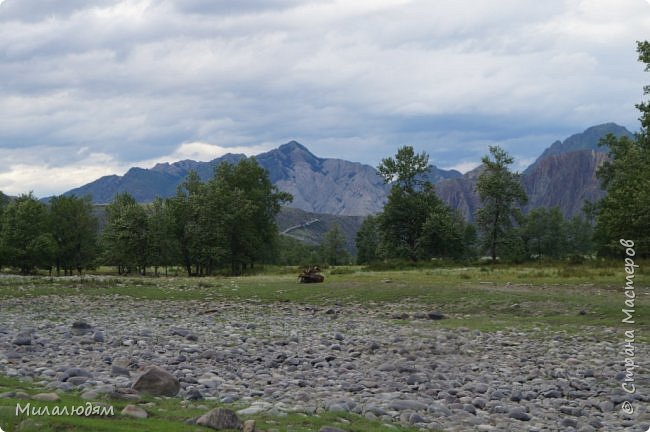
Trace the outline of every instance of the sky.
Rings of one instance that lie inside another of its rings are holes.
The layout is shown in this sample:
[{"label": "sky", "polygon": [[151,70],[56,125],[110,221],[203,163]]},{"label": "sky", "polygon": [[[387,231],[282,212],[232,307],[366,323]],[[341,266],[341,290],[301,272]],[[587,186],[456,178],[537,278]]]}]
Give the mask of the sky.
[{"label": "sky", "polygon": [[157,163],[190,159],[207,161],[229,152],[255,155],[295,139],[320,157],[342,158],[375,166],[405,144],[428,153],[434,165],[466,171],[476,166],[490,145],[500,145],[516,158],[515,168],[522,170],[552,143],[599,123],[614,122],[638,131],[638,114],[634,105],[643,100],[642,87],[650,81],[637,59],[636,41],[650,39],[650,0],[154,0],[0,0],[0,191],[13,195],[33,191],[36,196],[59,194],[108,174],[122,174],[133,166],[149,168]]}]

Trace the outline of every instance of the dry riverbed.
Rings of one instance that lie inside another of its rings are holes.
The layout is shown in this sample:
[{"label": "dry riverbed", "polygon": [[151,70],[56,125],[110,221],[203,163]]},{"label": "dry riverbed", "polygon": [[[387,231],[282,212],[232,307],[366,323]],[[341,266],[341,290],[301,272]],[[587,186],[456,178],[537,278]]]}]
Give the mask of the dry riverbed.
[{"label": "dry riverbed", "polygon": [[[248,301],[144,300],[118,295],[96,298],[47,295],[42,297],[3,298],[0,319],[0,374],[30,380],[54,391],[79,391],[85,400],[101,400],[106,394],[130,388],[138,374],[148,365],[159,365],[177,377],[182,385],[178,397],[188,404],[217,402],[232,405],[243,417],[262,413],[280,417],[290,413],[352,412],[390,424],[406,424],[425,430],[464,431],[646,431],[650,425],[650,388],[647,369],[635,369],[636,393],[627,395],[620,386],[626,372],[619,331],[598,327],[586,334],[572,334],[538,328],[489,332],[459,328],[446,328],[444,319],[412,303],[400,302],[379,305],[316,305]],[[648,344],[636,344],[636,359],[648,359]],[[636,409],[631,416],[621,412],[626,400]]]}]

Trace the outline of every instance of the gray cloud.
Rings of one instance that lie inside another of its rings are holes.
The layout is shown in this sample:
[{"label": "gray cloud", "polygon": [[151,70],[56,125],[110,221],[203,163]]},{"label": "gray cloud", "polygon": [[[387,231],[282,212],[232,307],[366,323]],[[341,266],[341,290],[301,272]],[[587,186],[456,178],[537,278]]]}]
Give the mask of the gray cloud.
[{"label": "gray cloud", "polygon": [[[553,141],[597,123],[614,121],[636,129],[635,105],[641,98],[641,86],[647,81],[636,59],[634,40],[643,39],[650,22],[650,5],[640,0],[623,0],[615,6],[604,0],[526,2],[511,0],[483,1],[370,0],[182,1],[56,1],[6,0],[0,4],[0,151],[0,189],[14,193],[32,188],[39,194],[63,192],[94,174],[89,168],[79,175],[82,164],[117,169],[177,155],[183,143],[200,142],[218,146],[270,148],[296,138],[321,156],[344,158],[374,164],[406,143],[429,152],[435,164],[455,166],[479,160],[489,144],[501,143],[521,161],[535,156]],[[60,177],[56,182],[40,182],[26,174],[42,168]],[[66,177],[65,166],[78,175]]]}]

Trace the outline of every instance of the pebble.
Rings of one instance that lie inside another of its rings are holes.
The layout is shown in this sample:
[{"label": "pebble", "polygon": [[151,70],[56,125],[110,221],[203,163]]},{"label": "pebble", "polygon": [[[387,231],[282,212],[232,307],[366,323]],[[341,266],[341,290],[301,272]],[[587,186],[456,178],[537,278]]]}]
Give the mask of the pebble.
[{"label": "pebble", "polygon": [[[290,413],[356,413],[391,425],[415,425],[423,430],[478,431],[522,430],[543,432],[559,428],[582,430],[622,430],[619,405],[629,397],[613,390],[624,375],[614,329],[592,328],[588,334],[570,334],[539,329],[484,332],[427,324],[433,313],[416,302],[360,306],[317,307],[299,304],[240,303],[207,299],[199,301],[141,300],[120,296],[101,298],[76,297],[74,303],[61,296],[5,298],[0,318],[0,342],[0,374],[40,382],[51,392],[78,390],[86,401],[105,397],[137,403],[140,395],[131,388],[143,372],[155,364],[169,373],[172,393],[177,379],[179,399],[192,406],[203,397],[206,407],[214,403],[237,404],[239,415],[286,415]],[[637,394],[650,395],[649,382],[638,374]],[[648,344],[637,340],[635,355],[649,359]],[[19,389],[7,389],[0,398],[18,397]],[[398,322],[389,317],[405,314],[414,319]],[[219,308],[219,314],[199,314],[195,311]],[[640,411],[644,404],[643,400],[630,399]],[[443,315],[454,315],[454,310],[432,311]]]},{"label": "pebble", "polygon": [[128,404],[130,405],[125,406],[123,410],[121,412],[122,415],[136,418],[143,419],[148,417],[148,413],[143,409],[137,406]]}]

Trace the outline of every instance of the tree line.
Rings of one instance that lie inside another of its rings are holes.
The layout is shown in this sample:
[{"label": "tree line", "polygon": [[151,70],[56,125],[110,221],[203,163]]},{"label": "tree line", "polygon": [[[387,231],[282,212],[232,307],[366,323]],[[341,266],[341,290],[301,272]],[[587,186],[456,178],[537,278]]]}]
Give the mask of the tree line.
[{"label": "tree line", "polygon": [[482,204],[477,213],[475,225],[466,222],[458,212],[445,204],[435,193],[435,186],[428,181],[425,175],[429,165],[426,153],[416,154],[411,146],[399,148],[395,158],[384,159],[378,168],[385,181],[393,185],[383,212],[365,219],[356,237],[358,263],[369,263],[391,259],[415,261],[435,259],[472,260],[486,253],[493,261],[500,259],[515,262],[533,259],[564,259],[568,257],[583,257],[593,253],[593,226],[587,219],[579,216],[566,220],[559,208],[537,208],[524,215],[521,208],[528,200],[520,181],[520,175],[508,169],[514,160],[499,146],[490,147],[490,155],[483,157],[483,170],[478,178],[477,189]]},{"label": "tree line", "polygon": [[269,179],[268,173],[252,157],[235,164],[223,163],[216,167],[213,178],[203,183],[196,172],[191,172],[179,187],[175,196],[166,199],[158,198],[148,205],[141,205],[128,193],[118,194],[106,208],[106,225],[100,234],[90,197],[60,196],[52,198],[49,204],[40,203],[31,193],[11,201],[6,198],[0,201],[0,268],[4,265],[18,269],[22,273],[29,273],[38,268],[47,269],[68,275],[102,264],[116,267],[120,274],[133,273],[146,274],[149,269],[156,273],[171,266],[182,266],[188,275],[206,275],[227,268],[231,274],[240,274],[257,263],[270,260],[276,255],[279,241],[275,218],[282,205],[292,200],[291,194],[278,191]]}]

